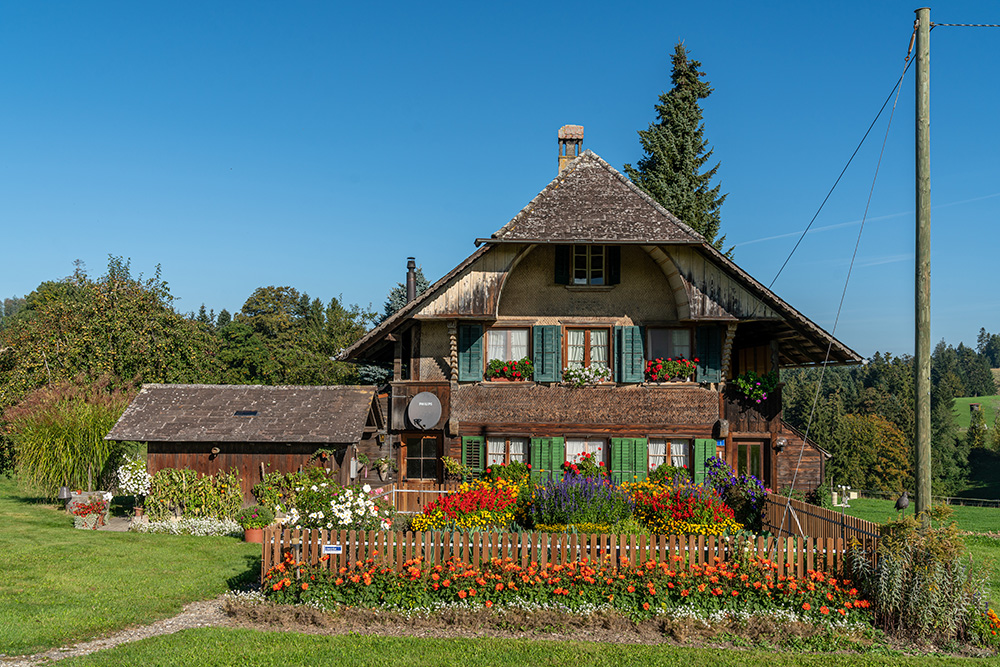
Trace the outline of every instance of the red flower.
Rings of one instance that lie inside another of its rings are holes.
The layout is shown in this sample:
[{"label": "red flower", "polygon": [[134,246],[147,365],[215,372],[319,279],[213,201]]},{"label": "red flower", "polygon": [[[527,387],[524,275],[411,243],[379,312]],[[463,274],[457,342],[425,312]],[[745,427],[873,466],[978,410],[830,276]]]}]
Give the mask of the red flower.
[{"label": "red flower", "polygon": [[531,467],[531,464],[527,464],[527,467],[530,471]]}]

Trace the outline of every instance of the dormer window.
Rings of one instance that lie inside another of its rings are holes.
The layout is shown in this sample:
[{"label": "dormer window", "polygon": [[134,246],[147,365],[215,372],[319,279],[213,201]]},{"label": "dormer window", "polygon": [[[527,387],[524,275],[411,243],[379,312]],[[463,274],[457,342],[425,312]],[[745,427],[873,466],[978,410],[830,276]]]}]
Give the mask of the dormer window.
[{"label": "dormer window", "polygon": [[562,285],[586,287],[601,287],[615,285],[621,283],[621,247],[613,245],[594,245],[577,244],[573,245],[555,245],[555,282]]}]

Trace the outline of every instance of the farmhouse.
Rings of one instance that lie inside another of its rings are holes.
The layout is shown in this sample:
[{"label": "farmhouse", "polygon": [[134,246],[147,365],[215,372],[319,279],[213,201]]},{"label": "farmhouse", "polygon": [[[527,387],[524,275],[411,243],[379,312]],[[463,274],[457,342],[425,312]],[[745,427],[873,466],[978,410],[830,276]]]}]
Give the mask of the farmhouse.
[{"label": "farmhouse", "polygon": [[[736,471],[754,473],[771,488],[813,489],[821,482],[826,453],[782,422],[780,384],[760,403],[741,394],[733,381],[751,371],[763,375],[789,367],[860,363],[860,356],[778,297],[591,151],[582,151],[583,127],[566,125],[559,132],[559,174],[516,216],[489,237],[476,240],[477,251],[340,355],[342,360],[392,365],[384,453],[398,462],[400,481],[411,487],[433,486],[444,480],[443,456],[453,457],[477,472],[492,464],[516,461],[530,462],[536,480],[560,475],[560,464],[590,453],[620,481],[644,477],[650,469],[666,464],[689,466],[699,477],[707,457],[722,456]],[[696,369],[670,378],[651,374],[657,361],[688,359]]]}]

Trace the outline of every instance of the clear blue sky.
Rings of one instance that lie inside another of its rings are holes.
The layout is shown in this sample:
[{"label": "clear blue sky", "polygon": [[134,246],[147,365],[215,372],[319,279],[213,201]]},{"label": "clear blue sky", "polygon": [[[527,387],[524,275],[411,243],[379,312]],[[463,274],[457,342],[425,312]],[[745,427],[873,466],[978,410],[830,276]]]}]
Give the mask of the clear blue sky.
[{"label": "clear blue sky", "polygon": [[[669,87],[669,53],[683,39],[716,89],[704,106],[707,137],[714,147],[724,193],[723,227],[739,264],[768,285],[902,71],[916,2],[800,2],[572,3],[93,2],[3,3],[0,7],[0,230],[0,297],[27,294],[42,281],[66,277],[79,257],[94,276],[104,272],[108,253],[131,258],[134,271],[149,275],[159,263],[182,312],[205,306],[235,312],[258,285],[290,285],[325,301],[334,296],[379,309],[389,289],[403,278],[406,257],[412,254],[433,281],[473,251],[473,240],[499,229],[556,175],[556,130],[569,122],[586,126],[585,145],[617,168],[641,157],[636,131],[650,124],[657,95]],[[1000,332],[996,226],[1000,193],[999,28],[937,28],[932,33],[933,340],[973,343],[980,326]],[[837,336],[863,354],[913,352],[913,68],[904,84]],[[883,120],[774,288],[781,296],[829,331],[832,325],[886,124]],[[953,2],[930,8],[935,22],[1000,23],[1000,2]]]}]

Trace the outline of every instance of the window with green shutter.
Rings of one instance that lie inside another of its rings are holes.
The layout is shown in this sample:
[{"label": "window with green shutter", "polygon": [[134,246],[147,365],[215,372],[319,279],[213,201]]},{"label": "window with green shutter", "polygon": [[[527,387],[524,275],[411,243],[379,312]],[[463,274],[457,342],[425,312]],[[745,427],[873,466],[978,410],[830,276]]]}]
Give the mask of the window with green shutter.
[{"label": "window with green shutter", "polygon": [[459,381],[478,381],[483,379],[483,327],[478,324],[463,324],[458,327],[458,349]]},{"label": "window with green shutter", "polygon": [[695,439],[693,451],[693,479],[696,484],[704,483],[706,472],[706,462],[716,455],[716,439]]},{"label": "window with green shutter", "polygon": [[462,436],[462,463],[472,471],[474,477],[480,477],[485,466],[486,457],[485,446],[485,438],[481,436]]},{"label": "window with green shutter", "polygon": [[561,480],[563,472],[561,467],[565,459],[565,442],[563,437],[550,437],[548,438],[532,438],[530,448],[531,470],[531,479],[537,483],[544,483],[551,480],[556,481]]},{"label": "window with green shutter", "polygon": [[617,484],[628,482],[645,480],[648,472],[648,447],[646,438],[611,438],[611,480]]},{"label": "window with green shutter", "polygon": [[625,383],[641,383],[644,378],[645,362],[644,333],[642,327],[636,326],[615,326],[613,334],[614,343],[615,375],[615,381]]},{"label": "window with green shutter", "polygon": [[559,382],[562,378],[561,327],[557,325],[540,325],[533,327],[533,360],[534,370],[533,379],[537,382]]},{"label": "window with green shutter", "polygon": [[722,340],[722,328],[717,325],[707,325],[698,327],[696,334],[696,347],[698,360],[697,381],[706,383],[713,382],[721,382]]}]

